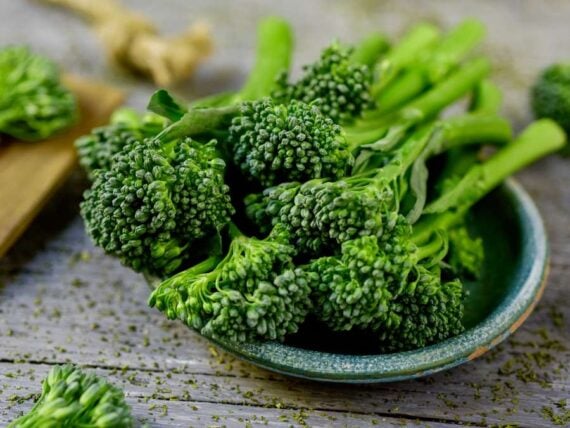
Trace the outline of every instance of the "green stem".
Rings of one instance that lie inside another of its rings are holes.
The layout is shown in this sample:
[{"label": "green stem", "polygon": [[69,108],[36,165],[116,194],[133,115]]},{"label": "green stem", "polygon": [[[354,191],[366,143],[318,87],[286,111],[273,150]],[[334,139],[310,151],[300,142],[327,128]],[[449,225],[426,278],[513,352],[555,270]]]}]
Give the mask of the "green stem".
[{"label": "green stem", "polygon": [[426,207],[424,213],[428,215],[415,225],[414,234],[423,237],[435,228],[447,229],[457,220],[461,218],[462,214],[497,186],[505,179],[516,172],[541,158],[562,148],[566,142],[566,136],[563,130],[554,122],[548,119],[542,119],[528,126],[515,141],[500,150],[490,159],[482,164],[473,166],[459,184]]},{"label": "green stem", "polygon": [[490,65],[488,60],[484,58],[479,58],[469,62],[459,69],[448,78],[421,97],[413,101],[406,106],[403,110],[417,110],[421,112],[424,117],[430,117],[438,113],[447,106],[460,98],[468,92],[483,78],[490,72]]},{"label": "green stem", "polygon": [[494,83],[487,79],[485,79],[476,86],[469,110],[473,112],[486,113],[498,113],[499,110],[502,104],[503,97],[501,91]]},{"label": "green stem", "polygon": [[[392,181],[405,174],[408,169],[421,154],[425,149],[430,139],[433,129],[433,122],[421,127],[410,137],[402,145],[391,159],[389,163],[382,167],[376,177],[379,179]],[[375,166],[372,160],[368,165],[367,169],[374,168]]]},{"label": "green stem", "polygon": [[258,27],[258,43],[256,53],[256,62],[247,80],[238,94],[235,101],[257,99],[264,96],[268,96],[275,90],[277,76],[284,71],[288,71],[290,66],[294,43],[292,31],[288,23],[283,19],[276,17],[270,17],[263,20]]},{"label": "green stem", "polygon": [[237,226],[234,222],[230,222],[228,228],[228,233],[232,240],[239,237],[245,236],[243,233]]},{"label": "green stem", "polygon": [[417,249],[416,256],[418,261],[420,261],[428,258],[432,258],[436,255],[440,256],[435,258],[439,261],[444,258],[447,253],[448,247],[448,242],[446,237],[444,233],[436,232],[434,237],[430,237],[429,241],[423,242],[417,240],[417,236],[413,235],[411,240],[418,246]]},{"label": "green stem", "polygon": [[434,83],[438,82],[444,78],[449,72],[453,68],[458,65],[468,52],[472,50],[484,37],[486,32],[485,26],[479,21],[474,19],[468,19],[453,28],[434,49],[433,53],[429,57],[426,63],[426,70],[430,81]]},{"label": "green stem", "polygon": [[393,79],[398,75],[400,71],[416,61],[419,54],[433,44],[439,37],[439,28],[425,22],[414,27],[401,39],[399,43],[388,52],[379,66],[380,70],[380,75],[377,82],[373,86],[371,90],[374,97]]},{"label": "green stem", "polygon": [[425,73],[419,69],[411,69],[404,72],[401,77],[396,79],[382,91],[377,94],[376,99],[377,107],[372,110],[363,114],[364,118],[384,115],[393,111],[420,94],[426,87],[428,83]]},{"label": "green stem", "polygon": [[222,257],[218,255],[210,256],[201,262],[194,265],[180,273],[180,274],[184,273],[186,275],[196,275],[205,273],[210,271],[216,267],[222,259]]},{"label": "green stem", "polygon": [[431,154],[439,154],[455,147],[481,143],[499,145],[503,145],[509,142],[512,138],[512,129],[510,123],[505,119],[495,114],[472,113],[459,116],[453,117],[442,122],[444,127],[445,137],[441,146],[435,147]]},{"label": "green stem", "polygon": [[232,105],[232,106],[203,109],[191,109],[179,120],[166,128],[159,134],[155,138],[159,141],[166,142],[185,137],[189,137],[209,132],[220,128],[229,126],[233,117],[239,113],[239,105]]},{"label": "green stem", "polygon": [[406,71],[377,94],[376,99],[378,107],[368,114],[368,116],[381,115],[394,109],[411,100],[425,90],[429,85],[440,81],[449,74],[452,68],[456,67],[463,58],[483,37],[485,33],[485,27],[477,20],[467,20],[452,29],[434,48],[432,52],[424,55],[423,64]]},{"label": "green stem", "polygon": [[[400,116],[400,123],[405,122],[406,126],[411,126],[422,120],[435,116],[439,113],[446,107],[465,95],[477,85],[479,81],[487,75],[490,69],[489,61],[484,58],[478,58],[467,63],[456,71],[446,79],[415,100],[407,104],[396,113]],[[371,115],[358,121],[352,128],[353,132],[370,130],[378,128],[378,123],[383,124],[388,120],[384,114],[377,117]]]},{"label": "green stem", "polygon": [[358,43],[351,55],[350,59],[353,63],[362,64],[371,67],[377,62],[380,56],[389,49],[389,43],[385,35],[378,33],[373,33]]}]

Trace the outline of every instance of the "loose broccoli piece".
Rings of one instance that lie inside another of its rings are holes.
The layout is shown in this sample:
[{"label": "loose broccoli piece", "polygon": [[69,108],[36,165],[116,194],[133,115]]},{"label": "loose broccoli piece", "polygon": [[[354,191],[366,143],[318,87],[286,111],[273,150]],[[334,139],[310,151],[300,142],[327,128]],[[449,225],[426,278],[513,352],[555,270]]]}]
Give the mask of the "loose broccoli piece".
[{"label": "loose broccoli piece", "polygon": [[[531,90],[531,103],[532,109],[536,118],[549,118],[555,121],[568,133],[570,133],[570,63],[557,63],[546,68],[539,76]],[[566,150],[564,154],[570,154],[570,151]]]},{"label": "loose broccoli piece", "polygon": [[62,85],[58,69],[55,63],[46,58],[31,52],[26,46],[11,46],[0,49],[0,132],[22,140],[33,141],[46,138],[68,127],[74,123],[77,117],[77,109],[75,97],[69,90]]},{"label": "loose broccoli piece", "polygon": [[282,340],[288,334],[296,332],[310,309],[309,288],[305,275],[293,267],[292,258],[295,249],[290,245],[287,230],[277,225],[268,237],[261,240],[256,238],[244,236],[234,225],[230,225],[231,242],[227,254],[222,260],[212,257],[203,262],[164,281],[150,296],[149,305],[163,311],[169,319],[179,319],[208,337],[223,341],[240,342],[262,339],[267,340]]},{"label": "loose broccoli piece", "polygon": [[29,413],[10,423],[8,428],[25,428],[48,427],[68,428],[77,427],[120,428],[129,428],[134,426],[134,420],[129,406],[125,401],[123,392],[109,383],[104,379],[93,374],[87,374],[78,368],[71,365],[54,366],[44,380],[42,386],[42,394]]},{"label": "loose broccoli piece", "polygon": [[[361,236],[380,236],[385,229],[393,227],[400,209],[400,203],[407,188],[414,189],[427,180],[427,172],[407,175],[408,170],[415,164],[423,153],[435,154],[460,145],[484,142],[504,143],[510,139],[511,134],[510,127],[504,119],[494,115],[467,115],[431,125],[423,126],[396,150],[391,152],[389,156],[376,157],[375,164],[381,167],[335,181],[316,179],[301,183],[286,183],[266,189],[261,193],[248,196],[245,201],[247,215],[265,232],[274,224],[281,223],[287,227],[300,253],[314,255],[329,251],[345,241]],[[415,197],[423,201],[422,189],[418,189]],[[421,211],[423,203],[414,209]],[[411,184],[404,184],[408,179],[413,180]]]},{"label": "loose broccoli piece", "polygon": [[92,181],[96,170],[110,170],[113,156],[122,150],[129,141],[150,138],[159,134],[167,124],[166,120],[160,116],[150,113],[142,115],[130,108],[121,108],[113,113],[108,125],[93,129],[90,134],[81,137],[75,141],[80,164]]},{"label": "loose broccoli piece", "polygon": [[373,106],[370,91],[370,87],[373,80],[373,71],[370,66],[387,46],[385,40],[380,36],[374,35],[363,44],[363,48],[356,51],[337,42],[333,43],[322,51],[319,60],[303,67],[303,75],[294,85],[287,82],[287,73],[283,73],[279,80],[280,88],[272,95],[277,101],[285,103],[296,100],[309,104],[314,103],[327,116],[337,123],[349,120],[360,115],[362,111]]},{"label": "loose broccoli piece", "polygon": [[81,213],[85,221],[87,232],[96,244],[134,270],[162,276],[173,272],[192,254],[191,245],[201,238],[209,237],[223,228],[234,211],[228,195],[229,189],[224,182],[225,162],[218,157],[214,141],[207,144],[201,144],[190,139],[166,140],[160,134],[153,139],[129,140],[121,152],[114,156],[110,169],[97,174],[91,188],[85,192],[84,200],[81,204]]}]

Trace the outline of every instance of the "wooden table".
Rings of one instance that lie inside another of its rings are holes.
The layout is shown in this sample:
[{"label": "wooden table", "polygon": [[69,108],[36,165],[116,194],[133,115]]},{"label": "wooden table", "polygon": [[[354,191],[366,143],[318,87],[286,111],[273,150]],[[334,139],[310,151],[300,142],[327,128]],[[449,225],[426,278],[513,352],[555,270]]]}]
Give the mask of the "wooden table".
[{"label": "wooden table", "polygon": [[[86,236],[77,209],[84,183],[79,174],[70,180],[8,255],[0,261],[0,423],[1,427],[31,406],[41,380],[52,365],[70,361],[92,369],[122,386],[137,418],[157,427],[252,426],[412,426],[449,427],[458,425],[552,427],[558,415],[568,412],[570,324],[568,274],[570,270],[570,161],[554,156],[523,172],[519,177],[542,211],[551,239],[551,273],[547,290],[537,310],[513,337],[479,360],[425,379],[374,386],[336,386],[293,380],[236,361],[178,323],[169,321],[146,305],[148,290],[143,279],[93,247]],[[175,90],[186,97],[239,86],[251,59],[255,19],[271,12],[291,19],[299,42],[297,66],[311,59],[326,42],[335,36],[352,41],[372,29],[383,29],[390,34],[399,34],[407,25],[423,17],[448,26],[466,15],[478,16],[488,24],[490,34],[484,50],[494,58],[496,81],[507,91],[505,112],[518,127],[528,123],[527,88],[538,69],[557,58],[570,57],[570,1],[442,1],[428,2],[396,1],[291,1],[286,2],[182,0],[125,2],[155,17],[164,29],[178,30],[191,18],[206,17],[215,27],[217,54],[190,83]],[[0,0],[0,42],[26,42],[63,63],[71,71],[96,76],[131,90],[130,104],[143,108],[152,86],[117,73],[105,64],[99,43],[81,23],[57,10],[42,7],[33,2]]]}]

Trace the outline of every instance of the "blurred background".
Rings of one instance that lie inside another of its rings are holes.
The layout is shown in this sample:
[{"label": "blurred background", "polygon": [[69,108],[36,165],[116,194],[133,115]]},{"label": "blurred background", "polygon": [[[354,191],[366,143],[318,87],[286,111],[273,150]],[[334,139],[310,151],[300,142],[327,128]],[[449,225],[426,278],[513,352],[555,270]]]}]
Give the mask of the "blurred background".
[{"label": "blurred background", "polygon": [[[122,4],[151,18],[165,35],[181,32],[190,22],[201,20],[209,22],[215,46],[213,54],[187,82],[174,88],[176,94],[189,98],[238,87],[243,80],[253,60],[256,22],[262,17],[272,14],[282,16],[291,22],[297,38],[295,69],[317,57],[319,50],[335,37],[348,42],[355,41],[371,31],[380,30],[395,39],[414,23],[425,20],[448,27],[469,16],[480,18],[488,27],[488,36],[482,49],[491,57],[494,68],[493,78],[505,92],[505,109],[518,128],[529,118],[527,90],[540,68],[558,59],[570,56],[568,41],[570,37],[570,2],[563,0],[535,1],[531,0],[479,1],[436,0],[428,2],[417,0],[312,0],[290,0],[283,2],[260,0],[223,1],[201,0],[123,0]],[[26,43],[64,65],[67,71],[95,77],[131,89],[128,105],[143,108],[154,85],[118,72],[105,62],[105,51],[96,34],[78,17],[62,9],[48,6],[33,0],[0,0],[0,43]]]}]

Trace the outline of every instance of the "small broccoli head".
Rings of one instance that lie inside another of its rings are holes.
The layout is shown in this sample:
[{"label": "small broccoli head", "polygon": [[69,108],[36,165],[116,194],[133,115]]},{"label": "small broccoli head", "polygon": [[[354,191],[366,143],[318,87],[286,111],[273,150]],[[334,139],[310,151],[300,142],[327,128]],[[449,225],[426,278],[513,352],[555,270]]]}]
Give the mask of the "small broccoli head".
[{"label": "small broccoli head", "polygon": [[438,269],[431,269],[419,264],[410,275],[410,279],[404,288],[390,305],[390,321],[379,332],[382,352],[398,352],[416,349],[430,345],[460,334],[464,329],[462,322],[463,314],[463,286],[458,280],[443,283]]},{"label": "small broccoli head", "polygon": [[534,84],[531,93],[531,102],[534,113],[537,118],[550,118],[556,121],[568,133],[570,133],[570,63],[561,63],[559,64],[554,64],[545,69]]},{"label": "small broccoli head", "polygon": [[299,269],[294,269],[291,258],[294,250],[287,242],[287,232],[278,226],[267,238],[262,240],[241,235],[234,237],[224,259],[214,268],[206,272],[197,273],[191,268],[165,281],[152,293],[149,304],[164,312],[171,319],[178,319],[207,336],[220,340],[232,342],[243,342],[261,339],[270,340],[282,340],[288,334],[296,332],[308,313],[311,303],[309,296],[310,290],[306,277]]},{"label": "small broccoli head", "polygon": [[394,226],[397,216],[395,193],[390,184],[370,177],[355,176],[335,181],[313,180],[303,183],[286,183],[266,189],[263,193],[248,196],[245,201],[247,214],[260,228],[265,229],[278,222],[286,226],[299,253],[313,256],[328,252],[346,241],[362,236],[380,236],[385,229],[390,229]]},{"label": "small broccoli head", "polygon": [[58,68],[53,62],[46,58],[32,53],[28,48],[20,46],[14,46],[0,49],[0,132],[20,139],[33,141],[46,138],[68,127],[75,122],[77,115],[77,107],[74,95],[61,84]]},{"label": "small broccoli head", "polygon": [[160,276],[173,272],[191,253],[187,248],[196,240],[214,233],[222,228],[228,222],[233,210],[228,194],[229,190],[223,179],[225,163],[216,155],[214,143],[203,145],[189,139],[175,142],[165,146],[158,141],[150,140],[132,140],[114,158],[110,169],[97,174],[92,186],[86,193],[81,208],[87,231],[96,244],[112,255],[116,256],[126,265],[137,271],[143,271]]},{"label": "small broccoli head", "polygon": [[41,396],[29,413],[12,422],[9,427],[46,427],[87,426],[105,428],[119,427],[129,428],[134,426],[134,420],[131,414],[131,410],[126,402],[122,391],[109,383],[104,379],[93,374],[85,373],[80,369],[70,365],[53,366],[43,383]]},{"label": "small broccoli head", "polygon": [[387,313],[392,295],[390,291],[390,279],[386,274],[384,267],[389,261],[381,255],[376,238],[368,236],[345,242],[342,246],[341,255],[316,259],[304,268],[307,272],[312,274],[311,288],[317,316],[330,328],[335,331],[348,331],[355,327],[366,328],[377,324]]},{"label": "small broccoli head", "polygon": [[79,162],[91,180],[94,179],[95,170],[110,170],[113,156],[118,153],[132,140],[138,140],[155,136],[167,125],[166,119],[152,113],[143,115],[129,108],[123,108],[114,112],[108,125],[93,129],[90,134],[81,137],[74,142],[78,154]]},{"label": "small broccoli head", "polygon": [[358,117],[362,111],[370,107],[372,103],[370,92],[370,88],[372,81],[372,73],[368,66],[350,61],[351,50],[338,44],[334,43],[322,51],[319,60],[312,64],[303,67],[304,73],[300,80],[293,84],[288,84],[286,74],[282,75],[279,80],[280,89],[275,92],[274,97],[284,102],[292,100],[298,100],[307,103],[316,102],[321,111],[337,123]]},{"label": "small broccoli head", "polygon": [[345,174],[353,160],[348,144],[342,135],[340,127],[319,112],[315,106],[296,101],[286,104],[276,105],[269,97],[258,101],[242,103],[241,114],[233,120],[230,129],[230,140],[233,147],[235,163],[239,166],[245,175],[258,182],[265,187],[288,181],[304,181],[321,177],[339,178]]}]

